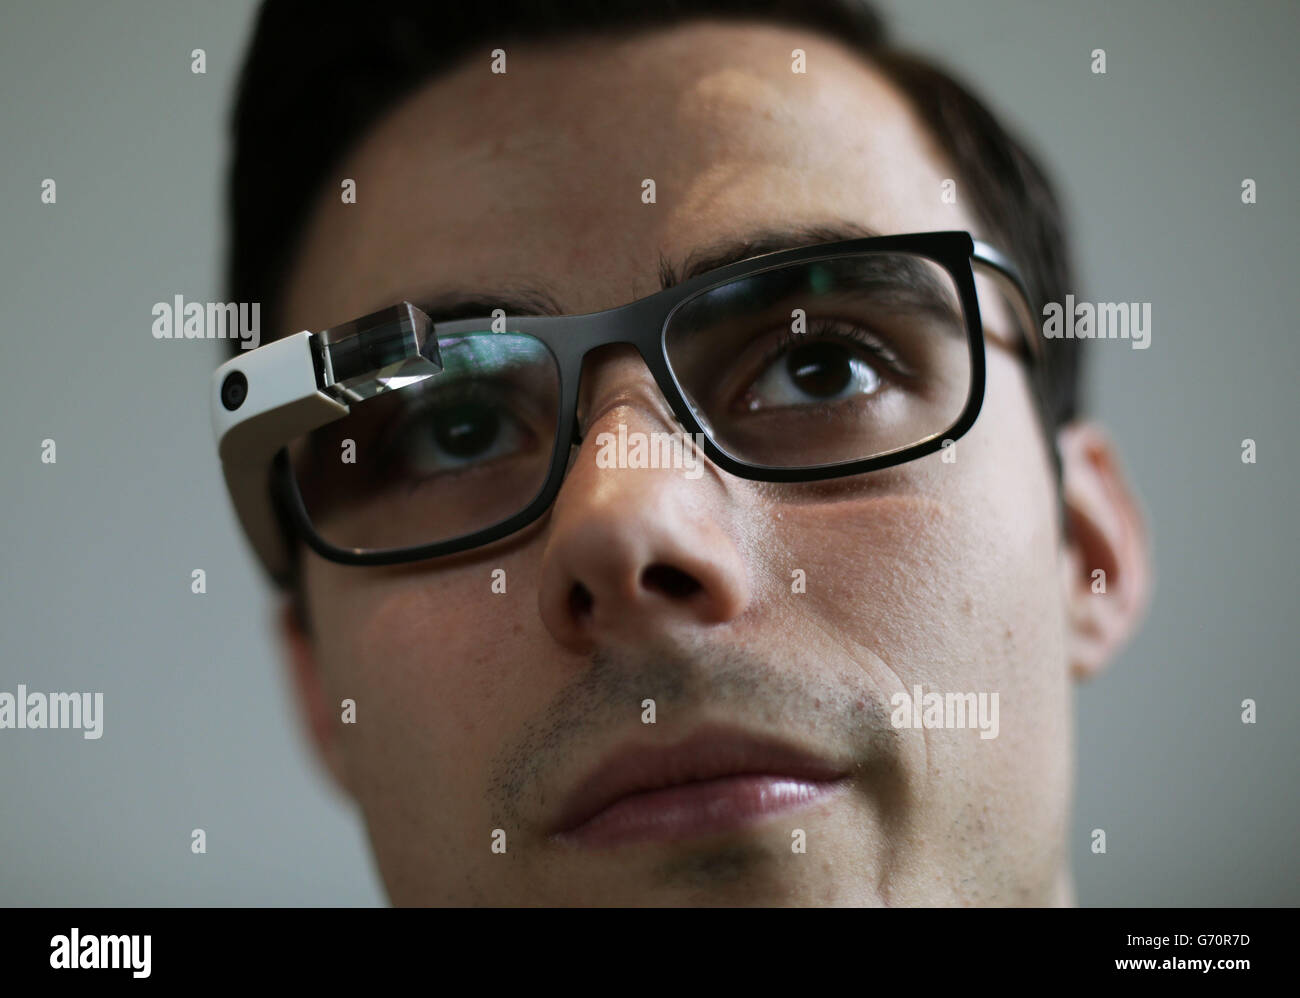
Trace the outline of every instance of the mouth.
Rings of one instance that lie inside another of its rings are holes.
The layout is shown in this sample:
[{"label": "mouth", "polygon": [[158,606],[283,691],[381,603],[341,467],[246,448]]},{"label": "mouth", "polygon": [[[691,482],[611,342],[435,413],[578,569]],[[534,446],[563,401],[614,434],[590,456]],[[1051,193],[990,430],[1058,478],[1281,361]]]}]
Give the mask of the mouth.
[{"label": "mouth", "polygon": [[791,812],[825,801],[847,789],[849,768],[783,743],[738,732],[713,729],[699,733],[674,746],[627,745],[609,756],[567,797],[551,833],[557,840],[591,849],[636,842],[670,842],[735,831],[777,815]]}]

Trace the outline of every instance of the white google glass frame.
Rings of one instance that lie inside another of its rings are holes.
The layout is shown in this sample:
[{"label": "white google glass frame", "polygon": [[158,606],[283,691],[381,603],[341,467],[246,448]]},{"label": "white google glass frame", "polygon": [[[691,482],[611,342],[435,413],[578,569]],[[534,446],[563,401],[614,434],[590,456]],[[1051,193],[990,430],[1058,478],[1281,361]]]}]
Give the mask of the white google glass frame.
[{"label": "white google glass frame", "polygon": [[429,316],[407,301],[397,305],[319,333],[304,330],[264,345],[221,365],[213,375],[211,403],[212,419],[226,483],[238,517],[254,549],[274,580],[283,581],[291,576],[293,552],[276,513],[268,482],[274,456],[286,443],[349,414],[349,404],[411,384],[438,373],[442,367]]}]

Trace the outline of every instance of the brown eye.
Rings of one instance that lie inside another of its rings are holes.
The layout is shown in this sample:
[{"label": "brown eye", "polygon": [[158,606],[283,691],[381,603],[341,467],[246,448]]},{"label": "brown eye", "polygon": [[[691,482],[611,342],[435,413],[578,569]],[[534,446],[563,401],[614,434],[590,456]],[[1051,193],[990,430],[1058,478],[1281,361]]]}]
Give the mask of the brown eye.
[{"label": "brown eye", "polygon": [[402,427],[393,435],[386,459],[395,474],[418,479],[504,460],[529,453],[536,439],[522,420],[496,400],[466,399],[461,401],[424,405],[407,417]]},{"label": "brown eye", "polygon": [[765,367],[740,399],[739,408],[749,411],[813,405],[871,395],[880,389],[882,380],[879,370],[883,365],[870,347],[842,335],[831,338],[814,339],[792,344],[766,362]]},{"label": "brown eye", "polygon": [[468,460],[481,456],[489,450],[501,433],[502,422],[495,408],[479,403],[467,403],[439,411],[433,421],[432,431],[435,443],[446,454],[459,460]]},{"label": "brown eye", "polygon": [[786,354],[786,369],[791,383],[801,391],[810,396],[823,399],[836,396],[847,387],[853,377],[852,354],[840,344],[824,342],[803,344]]}]

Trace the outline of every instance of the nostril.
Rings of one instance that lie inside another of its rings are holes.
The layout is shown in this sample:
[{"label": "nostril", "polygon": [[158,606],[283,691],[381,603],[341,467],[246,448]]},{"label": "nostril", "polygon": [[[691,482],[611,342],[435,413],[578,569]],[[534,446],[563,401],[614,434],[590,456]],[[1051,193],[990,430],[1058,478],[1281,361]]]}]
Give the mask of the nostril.
[{"label": "nostril", "polygon": [[575,582],[569,594],[569,605],[571,615],[576,619],[584,619],[592,612],[593,598],[589,590],[581,582]]},{"label": "nostril", "polygon": [[653,564],[644,570],[641,577],[641,583],[644,588],[655,591],[674,599],[686,599],[700,591],[703,587],[694,577],[672,566],[664,564]]}]

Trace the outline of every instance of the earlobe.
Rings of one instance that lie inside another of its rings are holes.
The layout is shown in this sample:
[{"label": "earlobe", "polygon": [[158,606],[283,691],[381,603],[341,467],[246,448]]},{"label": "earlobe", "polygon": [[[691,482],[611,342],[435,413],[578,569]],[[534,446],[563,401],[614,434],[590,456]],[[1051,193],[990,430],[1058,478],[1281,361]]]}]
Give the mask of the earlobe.
[{"label": "earlobe", "polygon": [[337,786],[349,796],[353,795],[347,768],[339,741],[340,727],[340,712],[330,703],[322,678],[311,635],[307,630],[301,615],[296,610],[292,597],[285,597],[279,609],[277,625],[286,666],[290,675],[294,697],[299,713],[317,757],[325,766]]},{"label": "earlobe", "polygon": [[1115,448],[1095,423],[1072,423],[1057,434],[1063,466],[1064,494],[1070,530],[1062,561],[1062,584],[1067,605],[1070,636],[1069,663],[1073,678],[1082,682],[1100,673],[1134,632],[1146,612],[1152,585],[1149,540],[1142,512],[1119,465]]}]

